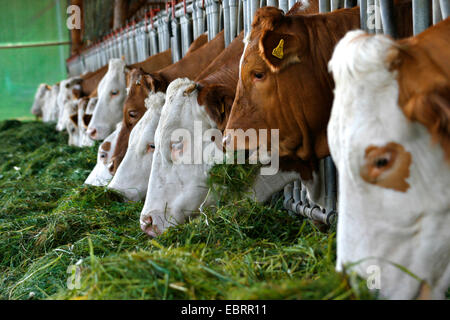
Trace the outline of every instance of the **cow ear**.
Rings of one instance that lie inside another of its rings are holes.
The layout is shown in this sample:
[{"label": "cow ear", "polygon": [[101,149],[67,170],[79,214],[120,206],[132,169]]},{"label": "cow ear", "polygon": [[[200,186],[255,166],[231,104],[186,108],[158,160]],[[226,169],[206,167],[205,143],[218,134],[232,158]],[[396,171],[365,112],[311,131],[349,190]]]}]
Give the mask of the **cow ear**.
[{"label": "cow ear", "polygon": [[278,72],[287,66],[291,64],[299,62],[298,52],[299,50],[298,39],[293,35],[280,33],[275,31],[267,30],[263,32],[263,33],[260,39],[259,46],[260,55],[270,68],[272,72]]},{"label": "cow ear", "polygon": [[74,124],[77,128],[78,126],[78,113],[75,113],[70,115],[70,119]]},{"label": "cow ear", "polygon": [[431,136],[434,143],[439,143],[444,150],[446,161],[450,163],[450,86],[448,85],[437,87],[425,93],[417,94],[410,98],[403,107],[403,112],[410,120],[419,122],[427,128]]},{"label": "cow ear", "polygon": [[147,74],[143,76],[143,78],[144,82],[149,89],[153,92],[155,93],[160,91],[165,92],[167,88],[167,84],[165,80],[160,76],[157,74]]},{"label": "cow ear", "polygon": [[216,86],[211,86],[200,88],[198,96],[197,101],[200,105],[205,107],[206,111],[209,116],[217,125],[219,130],[224,130],[226,126],[226,122],[228,117],[230,113],[234,98],[235,93],[231,90],[223,86],[215,85]]}]

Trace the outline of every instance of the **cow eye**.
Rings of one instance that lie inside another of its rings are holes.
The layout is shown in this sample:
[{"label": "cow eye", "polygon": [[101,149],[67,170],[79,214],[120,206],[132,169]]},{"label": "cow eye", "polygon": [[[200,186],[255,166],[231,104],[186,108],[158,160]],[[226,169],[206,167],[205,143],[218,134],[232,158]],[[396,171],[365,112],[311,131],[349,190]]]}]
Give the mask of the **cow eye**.
[{"label": "cow eye", "polygon": [[262,80],[264,78],[265,74],[261,72],[255,72],[254,75],[255,80]]},{"label": "cow eye", "polygon": [[112,90],[111,93],[112,96],[114,96],[118,94],[119,92],[119,90]]},{"label": "cow eye", "polygon": [[155,144],[153,143],[149,143],[147,146],[147,152],[153,152],[155,149]]},{"label": "cow eye", "polygon": [[132,118],[136,118],[138,116],[138,112],[136,111],[129,111],[129,116]]},{"label": "cow eye", "polygon": [[100,158],[102,158],[102,159],[106,158],[107,154],[106,156],[106,153],[102,153],[100,154]]}]

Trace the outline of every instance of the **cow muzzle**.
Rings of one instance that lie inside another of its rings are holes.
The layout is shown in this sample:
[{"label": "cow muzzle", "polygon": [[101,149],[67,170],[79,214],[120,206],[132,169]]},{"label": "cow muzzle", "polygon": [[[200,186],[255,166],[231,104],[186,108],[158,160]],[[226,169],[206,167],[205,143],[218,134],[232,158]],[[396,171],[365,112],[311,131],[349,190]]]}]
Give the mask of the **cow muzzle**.
[{"label": "cow muzzle", "polygon": [[161,233],[156,225],[153,225],[153,220],[151,216],[149,215],[140,219],[140,224],[142,231],[152,238],[156,237],[161,234]]}]

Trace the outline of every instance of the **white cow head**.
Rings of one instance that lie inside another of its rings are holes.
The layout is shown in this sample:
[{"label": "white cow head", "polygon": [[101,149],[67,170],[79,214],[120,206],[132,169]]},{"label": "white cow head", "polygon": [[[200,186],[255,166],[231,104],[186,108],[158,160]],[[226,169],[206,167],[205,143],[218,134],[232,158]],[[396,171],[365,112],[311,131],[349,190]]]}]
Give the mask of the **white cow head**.
[{"label": "white cow head", "polygon": [[121,127],[121,123],[118,123],[116,129],[103,141],[98,150],[97,161],[96,165],[84,183],[89,185],[98,186],[106,186],[110,181],[113,177],[110,170],[112,153],[114,153],[114,149],[116,145],[117,137],[120,131]]},{"label": "white cow head", "polygon": [[[216,128],[216,124],[207,114],[204,107],[199,105],[197,101],[197,91],[192,89],[195,83],[186,79],[177,79],[170,84],[166,93],[166,99],[155,135],[155,149],[146,198],[140,221],[142,230],[151,236],[156,236],[166,230],[168,227],[182,223],[193,214],[197,212],[202,203],[209,204],[210,199],[205,199],[208,193],[207,180],[209,170],[216,161],[222,161],[223,154],[216,144],[221,141],[221,132]],[[300,177],[295,173],[279,173],[275,176],[257,177],[251,196],[263,202],[275,192],[282,189],[285,184]],[[201,159],[196,159],[194,152],[194,145],[201,145],[200,155]],[[189,133],[181,138],[174,134],[181,128]],[[194,138],[200,136],[200,141]]]},{"label": "white cow head", "polygon": [[59,92],[57,98],[57,103],[59,111],[58,120],[56,127],[57,131],[62,131],[65,129],[69,119],[70,114],[68,112],[72,109],[64,106],[69,102],[75,100],[79,98],[81,93],[81,86],[80,84],[82,80],[81,78],[74,77],[61,81],[59,88]]},{"label": "white cow head", "polygon": [[104,140],[110,133],[114,131],[115,125],[123,119],[123,107],[126,96],[125,62],[121,59],[110,59],[109,64],[108,71],[98,85],[98,102],[87,130],[89,136],[94,140]]},{"label": "white cow head", "polygon": [[37,117],[42,117],[43,115],[43,108],[45,104],[45,98],[46,92],[47,92],[52,88],[48,85],[43,83],[41,84],[40,84],[37,90],[35,95],[33,104],[31,109],[31,113]]},{"label": "white cow head", "polygon": [[117,190],[130,200],[135,201],[143,200],[146,194],[152,166],[153,154],[155,150],[155,132],[160,118],[161,112],[165,99],[165,93],[157,92],[159,93],[151,93],[145,102],[147,110],[143,116],[132,130],[129,139],[128,148],[125,155],[108,188]]},{"label": "white cow head", "polygon": [[[360,31],[348,32],[337,46],[329,65],[336,83],[335,97],[328,129],[328,138],[330,150],[339,172],[339,211],[337,235],[337,270],[354,270],[364,277],[368,277],[371,283],[385,297],[396,299],[414,299],[427,289],[432,298],[442,298],[450,284],[450,165],[445,162],[442,146],[432,143],[429,131],[420,123],[410,121],[398,104],[399,94],[398,72],[392,70],[391,60],[394,54],[400,52],[396,43],[384,36],[369,36]],[[400,267],[401,266],[416,276],[411,276]],[[439,78],[439,71],[434,75]]]}]

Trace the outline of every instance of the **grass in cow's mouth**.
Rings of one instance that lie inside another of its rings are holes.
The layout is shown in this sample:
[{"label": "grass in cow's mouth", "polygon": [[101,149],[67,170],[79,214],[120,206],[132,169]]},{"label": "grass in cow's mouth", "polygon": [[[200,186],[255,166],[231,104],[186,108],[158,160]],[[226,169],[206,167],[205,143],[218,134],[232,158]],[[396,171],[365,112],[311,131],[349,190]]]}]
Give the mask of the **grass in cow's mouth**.
[{"label": "grass in cow's mouth", "polygon": [[[97,146],[83,149],[67,146],[67,136],[53,130],[54,126],[36,122],[0,121],[0,226],[0,299],[184,299],[355,299],[372,297],[365,288],[365,283],[355,278],[342,276],[334,272],[335,256],[335,228],[321,234],[310,222],[296,220],[282,209],[281,198],[269,205],[261,205],[239,196],[255,174],[249,166],[218,166],[213,169],[209,184],[217,202],[187,224],[173,228],[153,241],[142,233],[139,227],[139,217],[142,203],[124,202],[119,195],[104,188],[82,186],[83,182],[95,164]],[[81,271],[80,288],[69,289],[67,284],[71,264]],[[351,289],[349,283],[357,283]]]}]

